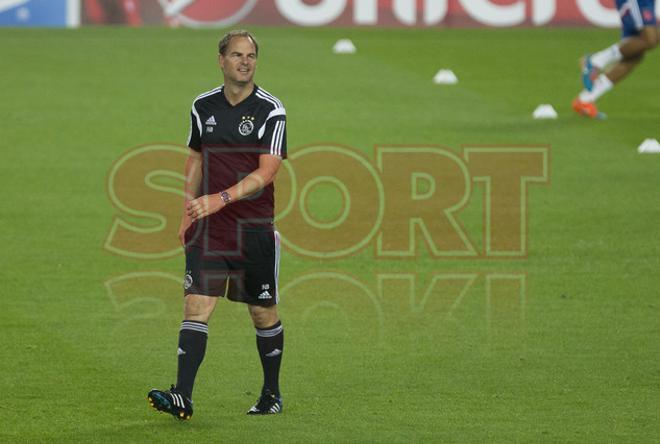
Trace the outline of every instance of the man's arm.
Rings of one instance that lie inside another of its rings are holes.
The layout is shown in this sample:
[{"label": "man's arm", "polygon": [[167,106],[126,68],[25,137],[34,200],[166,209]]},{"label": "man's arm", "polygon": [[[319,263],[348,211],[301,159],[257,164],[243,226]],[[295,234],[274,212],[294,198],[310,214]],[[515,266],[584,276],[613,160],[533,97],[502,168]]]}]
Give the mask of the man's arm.
[{"label": "man's arm", "polygon": [[[231,201],[238,201],[259,191],[271,183],[275,178],[282,161],[281,157],[267,154],[262,154],[259,158],[259,167],[236,184],[225,191],[229,194]],[[209,215],[221,210],[226,204],[218,193],[211,195],[204,195],[187,203],[187,216],[192,220],[198,220]]]},{"label": "man's arm", "polygon": [[182,220],[179,229],[178,236],[182,244],[185,245],[185,233],[192,223],[193,219],[188,215],[187,211],[188,203],[193,200],[199,197],[201,191],[202,169],[202,153],[189,148],[189,154],[186,160],[184,171],[185,176],[184,191],[184,200]]},{"label": "man's arm", "polygon": [[260,155],[258,168],[235,185],[225,191],[231,196],[232,200],[240,200],[259,191],[271,183],[275,178],[281,163],[281,158],[278,156],[264,154]]}]

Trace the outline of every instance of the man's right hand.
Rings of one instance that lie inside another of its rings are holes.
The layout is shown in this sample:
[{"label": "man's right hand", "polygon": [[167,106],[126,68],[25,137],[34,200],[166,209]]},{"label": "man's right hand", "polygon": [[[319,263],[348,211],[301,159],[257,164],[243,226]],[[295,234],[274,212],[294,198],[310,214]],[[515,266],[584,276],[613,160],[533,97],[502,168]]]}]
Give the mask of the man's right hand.
[{"label": "man's right hand", "polygon": [[188,215],[184,214],[182,218],[180,226],[178,232],[178,237],[183,247],[184,246],[185,248],[185,234],[188,228],[191,226],[192,222],[192,218]]}]

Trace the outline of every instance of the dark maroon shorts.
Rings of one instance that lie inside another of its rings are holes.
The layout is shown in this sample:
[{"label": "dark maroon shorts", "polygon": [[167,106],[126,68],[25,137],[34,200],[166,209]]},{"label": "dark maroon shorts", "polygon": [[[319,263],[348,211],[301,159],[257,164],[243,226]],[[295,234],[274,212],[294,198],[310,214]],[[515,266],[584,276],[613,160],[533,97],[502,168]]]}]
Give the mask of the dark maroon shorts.
[{"label": "dark maroon shorts", "polygon": [[232,248],[231,252],[216,249],[212,251],[196,245],[186,247],[186,269],[184,279],[184,295],[194,294],[218,297],[226,297],[230,300],[260,306],[271,306],[277,304],[279,300],[277,290],[280,253],[280,239],[278,231],[243,231],[240,236],[239,248]]}]

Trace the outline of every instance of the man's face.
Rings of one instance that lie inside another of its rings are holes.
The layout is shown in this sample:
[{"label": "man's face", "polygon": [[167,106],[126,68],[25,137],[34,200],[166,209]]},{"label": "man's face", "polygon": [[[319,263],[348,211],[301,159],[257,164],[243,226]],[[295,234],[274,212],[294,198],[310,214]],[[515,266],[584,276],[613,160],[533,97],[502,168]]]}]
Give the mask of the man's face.
[{"label": "man's face", "polygon": [[234,83],[242,85],[248,84],[252,82],[257,62],[256,50],[252,40],[247,37],[235,37],[231,39],[224,56],[220,54],[219,59],[219,63],[225,78],[225,83]]}]

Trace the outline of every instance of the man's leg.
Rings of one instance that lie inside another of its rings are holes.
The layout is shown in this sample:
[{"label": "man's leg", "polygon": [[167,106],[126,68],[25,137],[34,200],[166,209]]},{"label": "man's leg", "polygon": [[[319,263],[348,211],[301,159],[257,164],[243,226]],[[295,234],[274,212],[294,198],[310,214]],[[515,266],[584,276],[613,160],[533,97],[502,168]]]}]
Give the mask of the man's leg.
[{"label": "man's leg", "polygon": [[179,335],[178,356],[178,366],[176,390],[191,400],[195,377],[205,355],[208,333],[208,322],[214,310],[218,298],[214,297],[194,294],[185,295],[184,316]]},{"label": "man's leg", "polygon": [[179,335],[177,384],[168,390],[152,389],[147,395],[149,403],[154,409],[171,414],[181,420],[187,420],[191,418],[193,413],[192,392],[195,378],[205,354],[208,332],[208,322],[217,302],[217,297],[204,296],[195,294],[185,295],[184,316]]},{"label": "man's leg", "polygon": [[248,305],[251,318],[256,330],[256,339],[257,347],[262,365],[264,377],[263,391],[267,390],[279,397],[279,373],[284,345],[284,335],[283,328],[279,320],[276,305],[269,307],[264,307],[253,305]]},{"label": "man's leg", "polygon": [[279,375],[284,345],[284,332],[277,311],[277,306],[263,307],[255,305],[248,305],[250,315],[256,330],[256,341],[264,376],[262,391],[260,400],[247,414],[258,414],[281,413],[282,404],[279,386]]}]

